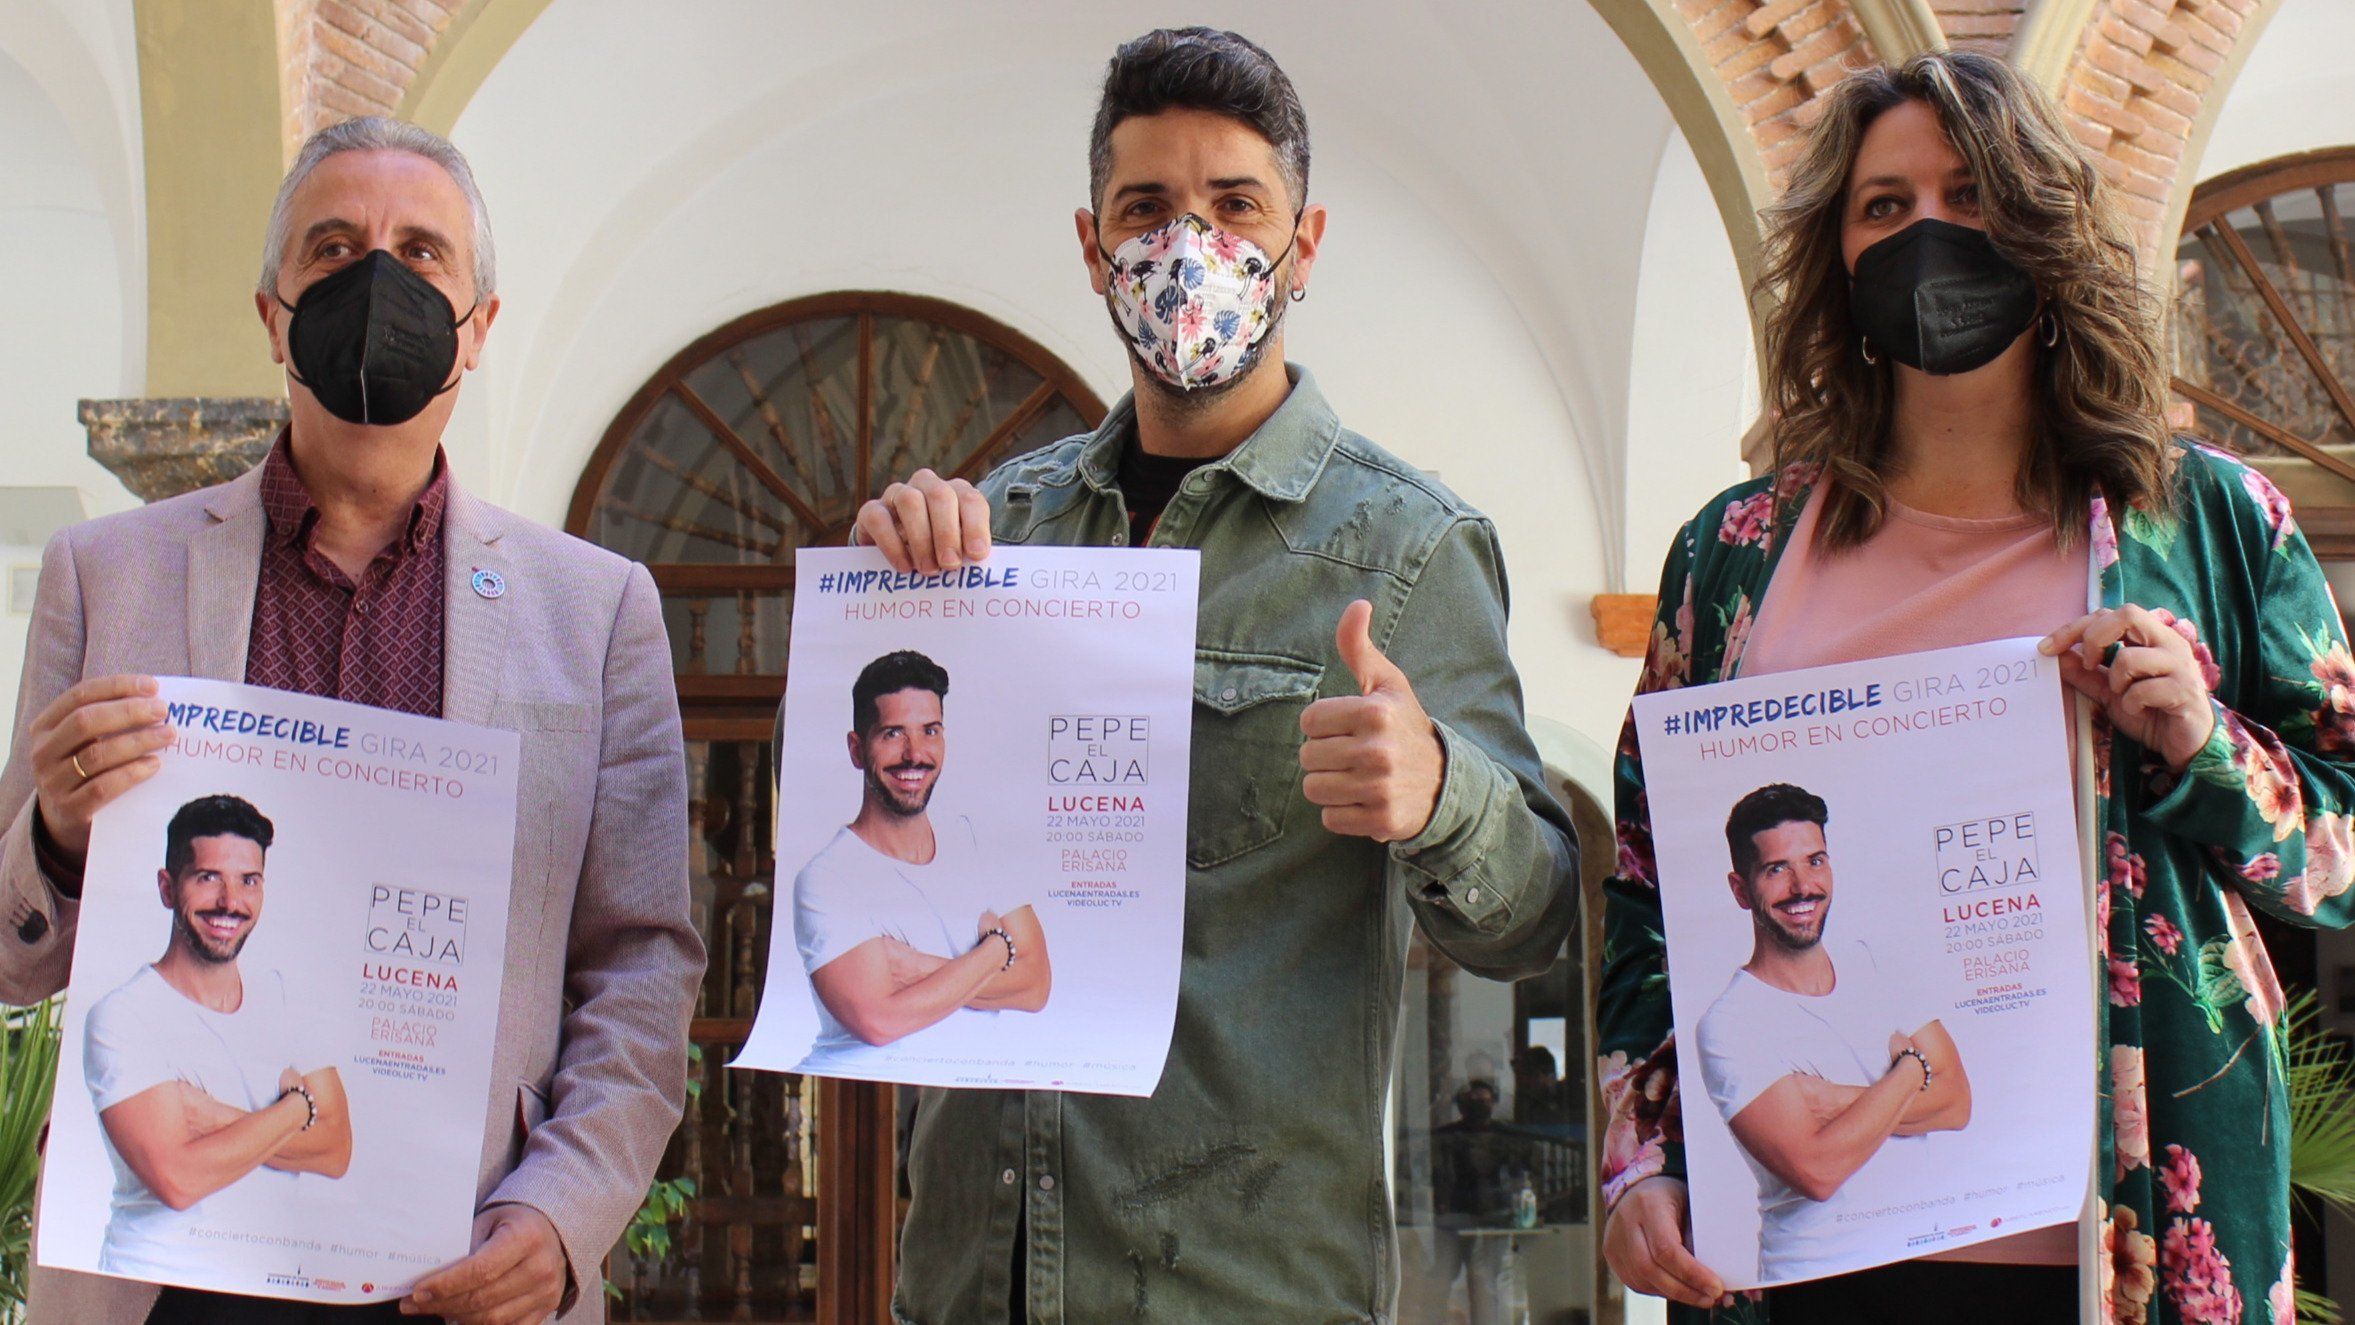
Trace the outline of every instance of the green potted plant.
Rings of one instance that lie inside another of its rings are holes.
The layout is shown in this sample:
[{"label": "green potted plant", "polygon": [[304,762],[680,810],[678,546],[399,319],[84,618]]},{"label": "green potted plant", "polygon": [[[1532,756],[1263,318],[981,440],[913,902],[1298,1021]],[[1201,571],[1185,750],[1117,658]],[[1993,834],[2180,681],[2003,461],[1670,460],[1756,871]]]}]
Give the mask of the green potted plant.
[{"label": "green potted plant", "polygon": [[29,1275],[32,1209],[41,1137],[47,1120],[59,1048],[59,1003],[53,999],[29,1008],[10,1009],[0,1016],[0,1322],[21,1321]]},{"label": "green potted plant", "polygon": [[[2301,1197],[2355,1215],[2355,1064],[2344,1041],[2333,1037],[2322,1023],[2318,1000],[2312,991],[2301,991],[2291,1000],[2282,1017],[2279,1051],[2289,1094],[2291,1186]],[[2335,1301],[2301,1287],[2297,1291],[2297,1315],[2300,1325],[2336,1325],[2343,1317]]]},{"label": "green potted plant", "polygon": [[[636,1270],[642,1271],[667,1264],[673,1249],[672,1225],[684,1215],[698,1188],[693,1178],[682,1176],[654,1182],[624,1232],[623,1246]],[[688,1073],[685,1093],[690,1106],[700,1099],[703,1088],[702,1075],[703,1051],[691,1042],[687,1048]],[[603,1287],[608,1298],[617,1301],[626,1297],[623,1289],[608,1277]]]}]

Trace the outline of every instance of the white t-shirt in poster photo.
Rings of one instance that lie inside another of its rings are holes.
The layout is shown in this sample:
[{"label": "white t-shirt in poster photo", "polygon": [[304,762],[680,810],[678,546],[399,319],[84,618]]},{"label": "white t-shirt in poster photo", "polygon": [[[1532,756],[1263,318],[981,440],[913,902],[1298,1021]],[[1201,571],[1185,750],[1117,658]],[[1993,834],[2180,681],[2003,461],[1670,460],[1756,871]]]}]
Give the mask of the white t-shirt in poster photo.
[{"label": "white t-shirt in poster photo", "polygon": [[[150,964],[98,1001],[90,1013],[83,1045],[84,1075],[98,1114],[159,1085],[182,1081],[227,1105],[250,1112],[266,1107],[279,1098],[281,1076],[288,1067],[307,1074],[334,1061],[291,1005],[282,975],[274,970],[243,971],[243,998],[235,1012],[220,1013],[178,992]],[[185,1210],[173,1210],[138,1177],[108,1137],[105,1146],[116,1176],[100,1263],[105,1272],[143,1279],[169,1279],[202,1272],[213,1253],[180,1234],[221,1204],[284,1196],[302,1176],[263,1166]]]},{"label": "white t-shirt in poster photo", "polygon": [[[1698,1023],[1699,1047],[1708,1092],[1721,1117],[1729,1122],[1784,1076],[1802,1072],[1839,1085],[1868,1087],[1888,1071],[1891,1035],[1911,1035],[1938,1015],[1885,976],[1862,940],[1827,945],[1833,959],[1834,987],[1822,996],[1798,994],[1772,986],[1740,968]],[[1812,1200],[1742,1150],[1758,1184],[1761,1222],[1760,1274],[1771,1282],[1832,1274],[1853,1252],[1846,1239],[1855,1222],[1841,1217],[1857,1200],[1854,1182],[1822,1201]],[[1927,1137],[1892,1136],[1867,1167],[1924,1145]]]},{"label": "white t-shirt in poster photo", "polygon": [[[917,865],[882,853],[845,826],[796,875],[794,901],[794,931],[804,971],[813,973],[867,941],[880,937],[894,939],[931,956],[952,960],[974,946],[980,934],[979,919],[985,911],[1001,916],[1036,899],[1010,896],[1013,890],[988,876],[969,817],[958,815],[936,823],[934,859]],[[831,1013],[822,1000],[815,1000],[821,1031],[802,1070],[816,1071],[872,1048]],[[961,1007],[948,1020],[999,1017],[998,1011]]]},{"label": "white t-shirt in poster photo", "polygon": [[[1193,551],[1022,546],[943,575],[900,575],[873,549],[806,549],[797,559],[790,660],[777,761],[777,912],[759,1015],[733,1067],[937,1087],[1021,1088],[1149,1096],[1168,1054],[1183,941],[1199,558]],[[984,912],[1004,919],[1008,942],[982,936]]]}]

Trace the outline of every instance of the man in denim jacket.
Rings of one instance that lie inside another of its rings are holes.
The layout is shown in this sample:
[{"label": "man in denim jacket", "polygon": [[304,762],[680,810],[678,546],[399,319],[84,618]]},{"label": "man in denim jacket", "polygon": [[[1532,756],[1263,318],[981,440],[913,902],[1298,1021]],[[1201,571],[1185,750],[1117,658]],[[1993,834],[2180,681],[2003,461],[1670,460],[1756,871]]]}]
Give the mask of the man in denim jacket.
[{"label": "man in denim jacket", "polygon": [[1146,1100],[1040,1092],[926,1090],[916,1113],[895,1315],[908,1323],[1391,1320],[1398,1281],[1382,1124],[1411,925],[1473,972],[1508,979],[1542,971],[1574,927],[1576,850],[1565,817],[1543,787],[1507,645],[1502,562],[1492,524],[1436,482],[1341,426],[1308,372],[1282,360],[1282,314],[1305,295],[1327,215],[1306,198],[1306,121],[1290,83],[1264,51],[1230,32],[1156,31],[1121,48],[1108,75],[1091,148],[1092,207],[1077,212],[1077,235],[1092,285],[1130,346],[1134,389],[1096,429],[1007,463],[976,487],[922,471],[861,510],[857,533],[901,568],[936,572],[986,557],[992,543],[1199,548],[1202,556],[1184,953],[1175,1038],[1157,1094]]}]

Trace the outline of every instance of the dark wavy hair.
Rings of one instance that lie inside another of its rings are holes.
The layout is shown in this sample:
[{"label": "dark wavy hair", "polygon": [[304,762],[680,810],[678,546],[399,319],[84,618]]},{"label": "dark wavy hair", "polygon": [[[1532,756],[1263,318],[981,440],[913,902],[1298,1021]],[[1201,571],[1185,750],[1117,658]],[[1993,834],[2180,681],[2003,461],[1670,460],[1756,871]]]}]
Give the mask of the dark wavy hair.
[{"label": "dark wavy hair", "polygon": [[879,721],[878,701],[881,696],[909,689],[927,690],[945,701],[949,688],[949,676],[943,668],[927,656],[914,650],[899,650],[874,659],[862,669],[853,686],[853,730],[863,736]]},{"label": "dark wavy hair", "polygon": [[1819,463],[1827,479],[1817,534],[1825,548],[1853,547],[1878,529],[1887,509],[1882,472],[1894,411],[1893,365],[1865,363],[1851,316],[1840,232],[1851,174],[1864,133],[1881,114],[1908,101],[1927,104],[1974,177],[1988,239],[2032,278],[2057,329],[2057,343],[2036,349],[2032,443],[2017,486],[2022,507],[2051,517],[2064,546],[2082,535],[2097,489],[2114,507],[2166,508],[2172,449],[2168,423],[2169,375],[2161,353],[2155,302],[2137,278],[2135,245],[2103,178],[2047,96],[2009,63],[1973,52],[1945,51],[1852,73],[1833,88],[1778,201],[1762,213],[1766,229],[1760,293],[1767,296],[1764,375],[1775,465]]},{"label": "dark wavy hair", "polygon": [[1725,830],[1729,851],[1736,872],[1747,879],[1761,862],[1755,836],[1786,823],[1804,822],[1823,827],[1828,824],[1828,806],[1822,798],[1793,784],[1777,783],[1757,788],[1740,799],[1731,810]]},{"label": "dark wavy hair", "polygon": [[1111,168],[1111,133],[1124,119],[1192,108],[1226,116],[1250,126],[1273,146],[1291,205],[1297,210],[1305,201],[1311,159],[1306,114],[1294,86],[1267,51],[1234,32],[1201,27],[1155,30],[1119,46],[1107,69],[1090,141],[1090,207],[1101,207]]},{"label": "dark wavy hair", "polygon": [[274,825],[253,804],[239,797],[224,794],[206,796],[180,806],[168,824],[164,870],[175,877],[192,862],[194,839],[216,836],[237,836],[253,841],[266,853],[274,842]]}]

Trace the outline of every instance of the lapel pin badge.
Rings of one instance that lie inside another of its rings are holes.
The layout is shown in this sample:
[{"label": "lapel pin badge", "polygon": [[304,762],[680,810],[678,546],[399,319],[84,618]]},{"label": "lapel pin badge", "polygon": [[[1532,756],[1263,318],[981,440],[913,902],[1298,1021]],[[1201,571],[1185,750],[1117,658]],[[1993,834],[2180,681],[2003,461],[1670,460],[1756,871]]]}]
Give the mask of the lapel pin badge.
[{"label": "lapel pin badge", "polygon": [[493,569],[477,568],[472,571],[471,587],[478,596],[488,600],[494,600],[503,596],[507,587],[504,577]]}]

